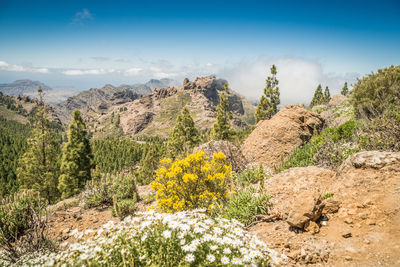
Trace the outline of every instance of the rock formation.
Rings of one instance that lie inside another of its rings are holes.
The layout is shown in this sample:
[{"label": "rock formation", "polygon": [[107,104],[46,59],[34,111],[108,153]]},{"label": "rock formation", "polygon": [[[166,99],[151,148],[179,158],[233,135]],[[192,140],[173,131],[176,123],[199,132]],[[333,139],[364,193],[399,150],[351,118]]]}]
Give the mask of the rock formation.
[{"label": "rock formation", "polygon": [[[197,78],[193,81],[186,79],[183,82],[183,86],[172,86],[164,88],[157,88],[150,94],[141,97],[135,100],[108,109],[106,113],[98,117],[97,121],[101,122],[97,129],[104,128],[112,113],[120,114],[120,127],[125,134],[131,134],[156,135],[166,137],[168,136],[175,123],[177,116],[181,111],[184,106],[188,107],[198,128],[203,129],[211,128],[215,122],[216,114],[216,106],[219,101],[219,94],[224,88],[225,80],[217,78],[213,76]],[[247,102],[245,98],[233,92],[229,95],[230,109],[234,115],[234,121],[238,128],[245,128],[249,122],[247,119],[252,117],[254,113],[254,106]]]},{"label": "rock formation", "polygon": [[320,131],[323,127],[324,121],[318,114],[309,111],[296,105],[288,105],[277,113],[269,120],[264,120],[259,122],[254,130],[245,141],[242,146],[242,151],[248,161],[253,162],[261,163],[266,166],[272,168],[278,165],[296,148],[308,142],[316,131]]}]

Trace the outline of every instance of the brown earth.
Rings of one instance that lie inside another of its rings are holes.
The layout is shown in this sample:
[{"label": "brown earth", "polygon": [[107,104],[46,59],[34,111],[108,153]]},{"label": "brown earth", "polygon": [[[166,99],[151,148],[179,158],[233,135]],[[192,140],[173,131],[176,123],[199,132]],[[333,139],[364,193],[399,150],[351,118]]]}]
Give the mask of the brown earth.
[{"label": "brown earth", "polygon": [[[358,153],[349,158],[336,172],[314,167],[294,168],[273,177],[266,182],[265,189],[274,196],[274,211],[277,215],[275,220],[270,222],[262,222],[253,226],[250,230],[275,249],[286,254],[289,258],[288,266],[300,266],[310,264],[325,266],[400,266],[400,153],[395,153],[373,151]],[[320,194],[332,193],[333,197],[324,200]]]},{"label": "brown earth", "polygon": [[[74,240],[70,237],[70,233],[75,229],[82,231],[89,229],[96,230],[100,228],[109,221],[117,222],[121,219],[112,215],[111,207],[107,207],[107,206],[88,209],[83,208],[78,205],[79,199],[77,198],[71,198],[62,201],[53,206],[49,207],[50,214],[48,217],[48,233],[50,238],[59,242],[70,241]],[[146,211],[148,207],[152,205],[152,203],[147,203],[143,200],[147,195],[152,193],[150,186],[138,186],[138,191],[140,200],[137,203],[137,211]]]}]

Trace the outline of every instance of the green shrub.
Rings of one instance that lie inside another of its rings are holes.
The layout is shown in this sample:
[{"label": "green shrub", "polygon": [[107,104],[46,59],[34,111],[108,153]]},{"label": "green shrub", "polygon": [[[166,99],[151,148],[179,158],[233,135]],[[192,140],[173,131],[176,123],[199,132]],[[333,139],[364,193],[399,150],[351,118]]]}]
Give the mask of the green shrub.
[{"label": "green shrub", "polygon": [[383,113],[382,115],[371,120],[366,122],[363,129],[368,135],[363,138],[362,143],[362,147],[368,150],[400,151],[400,107],[396,105],[389,105]]},{"label": "green shrub", "polygon": [[47,205],[45,200],[41,198],[38,192],[31,190],[27,190],[22,192],[11,195],[1,201],[0,206],[0,245],[3,250],[0,256],[2,259],[11,262],[15,262],[18,258],[27,253],[30,253],[38,250],[49,244],[49,243],[45,236],[45,233],[47,222],[43,216]]},{"label": "green shrub", "polygon": [[311,109],[311,111],[319,114],[322,113],[322,112],[327,110],[327,105],[316,105],[318,106],[313,106]]},{"label": "green shrub", "polygon": [[248,225],[256,220],[256,215],[264,214],[268,214],[268,208],[272,206],[270,202],[271,196],[266,194],[256,194],[255,189],[251,188],[247,188],[234,194],[226,206],[224,207],[223,216],[228,219],[235,219],[244,224]]},{"label": "green shrub", "polygon": [[110,206],[114,204],[114,198],[119,202],[126,199],[134,200],[136,202],[138,198],[137,189],[134,175],[117,174],[115,175],[106,174],[94,180],[88,181],[86,185],[86,189],[82,192],[81,196],[81,200],[84,208],[91,208],[99,206]]},{"label": "green shrub", "polygon": [[334,193],[326,192],[328,193],[326,193],[321,197],[324,199],[326,199],[330,198],[334,196]]},{"label": "green shrub", "polygon": [[265,179],[266,178],[270,177],[272,173],[272,171],[267,168],[263,167],[260,163],[260,165],[255,164],[257,165],[250,165],[246,167],[246,168],[243,172],[239,173],[234,173],[234,179],[236,183],[240,186],[246,186],[250,184],[262,183]]},{"label": "green shrub", "polygon": [[134,199],[125,199],[117,200],[115,197],[114,200],[114,204],[112,210],[112,212],[113,216],[117,217],[124,218],[129,215],[133,214],[136,210],[136,200]]},{"label": "green shrub", "polygon": [[313,165],[321,166],[330,168],[334,168],[341,164],[347,157],[357,152],[361,149],[360,142],[361,138],[360,134],[356,134],[360,131],[360,123],[353,120],[351,120],[339,126],[328,128],[323,131],[318,135],[313,137],[308,143],[301,147],[294,150],[287,161],[282,164],[280,171],[294,167],[303,167]]},{"label": "green shrub", "polygon": [[370,74],[357,81],[351,92],[351,99],[357,113],[360,117],[368,118],[369,119],[377,117],[384,113],[385,109],[390,105],[400,105],[400,65],[398,66],[391,66],[387,68],[378,70],[378,72]]}]

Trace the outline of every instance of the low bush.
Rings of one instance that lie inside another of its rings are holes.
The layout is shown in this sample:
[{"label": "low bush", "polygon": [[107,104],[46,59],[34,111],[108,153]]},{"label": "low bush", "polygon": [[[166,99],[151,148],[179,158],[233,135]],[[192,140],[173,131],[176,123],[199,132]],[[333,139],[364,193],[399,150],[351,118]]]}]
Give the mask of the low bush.
[{"label": "low bush", "polygon": [[223,212],[223,216],[228,219],[235,219],[247,226],[256,220],[256,216],[259,215],[267,214],[269,209],[272,205],[270,201],[271,196],[266,194],[257,194],[253,188],[247,188],[232,195],[232,197],[225,207]]},{"label": "low bush", "polygon": [[[96,179],[87,182],[85,190],[81,194],[81,205],[85,208],[91,208],[101,206],[113,206],[115,211],[112,213],[117,215],[121,213],[121,217],[126,216],[126,212],[122,212],[121,210],[131,212],[135,210],[135,204],[138,199],[137,189],[134,175],[119,174],[113,175],[107,174],[105,175],[101,175]],[[128,204],[133,206],[128,208]]]},{"label": "low bush", "polygon": [[151,188],[156,192],[157,208],[165,213],[200,208],[207,208],[211,209],[215,202],[223,202],[229,197],[231,186],[231,175],[232,167],[226,164],[226,156],[222,153],[214,153],[211,161],[209,161],[204,152],[198,151],[189,155],[185,159],[173,161],[169,159],[161,160],[161,168],[156,171],[156,179],[151,184]]},{"label": "low bush", "polygon": [[389,105],[386,109],[381,116],[375,118],[369,121],[369,119],[364,125],[364,131],[368,134],[363,140],[362,145],[364,149],[371,150],[398,151],[400,151],[400,107],[397,105]]},{"label": "low bush", "polygon": [[248,165],[244,171],[240,173],[234,173],[234,179],[235,183],[239,186],[246,186],[252,184],[260,183],[263,184],[264,180],[272,175],[272,170],[269,169],[260,164],[259,165],[255,164],[251,165]]},{"label": "low bush", "polygon": [[360,141],[362,137],[360,133],[360,123],[353,120],[351,120],[339,126],[328,128],[323,131],[318,135],[313,137],[308,143],[301,147],[294,150],[288,160],[283,163],[280,170],[288,169],[294,167],[302,167],[314,165],[330,168],[334,168],[341,164],[345,159],[354,153],[359,151],[361,148]]},{"label": "low bush", "polygon": [[391,105],[400,105],[400,65],[398,66],[391,66],[387,68],[378,70],[378,72],[370,74],[357,81],[351,92],[351,100],[359,117],[371,119],[379,116],[384,113],[387,107]]},{"label": "low bush", "polygon": [[121,218],[124,218],[129,215],[133,214],[136,210],[136,200],[134,199],[125,199],[117,200],[115,197],[113,206],[112,211],[113,216]]},{"label": "low bush", "polygon": [[266,266],[277,265],[286,256],[281,256],[267,247],[264,243],[242,229],[243,225],[236,221],[232,221],[220,218],[212,219],[201,211],[196,210],[189,212],[180,212],[172,214],[161,214],[152,212],[138,213],[138,217],[128,217],[120,223],[116,224],[110,222],[97,231],[88,231],[84,233],[74,232],[74,236],[78,239],[77,243],[68,244],[63,251],[58,253],[44,254],[28,261],[27,264],[45,266],[178,266]]},{"label": "low bush", "polygon": [[0,245],[3,250],[1,251],[0,256],[1,259],[11,263],[16,261],[23,255],[27,253],[31,253],[39,250],[47,246],[51,245],[50,241],[46,238],[46,234],[45,232],[47,224],[46,218],[44,217],[45,209],[47,205],[45,200],[41,198],[38,192],[31,190],[27,190],[22,192],[11,195],[1,201],[0,206]]}]

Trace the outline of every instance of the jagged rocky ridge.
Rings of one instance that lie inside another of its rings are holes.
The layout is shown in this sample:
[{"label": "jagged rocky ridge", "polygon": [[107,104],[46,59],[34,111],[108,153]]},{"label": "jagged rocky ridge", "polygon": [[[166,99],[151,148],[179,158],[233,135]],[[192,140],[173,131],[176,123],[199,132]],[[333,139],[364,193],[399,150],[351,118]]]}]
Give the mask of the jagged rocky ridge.
[{"label": "jagged rocky ridge", "polygon": [[[188,107],[192,115],[197,126],[201,129],[211,128],[215,121],[216,115],[216,107],[219,101],[219,94],[224,88],[225,80],[217,78],[214,76],[195,78],[195,81],[190,81],[186,78],[183,82],[183,86],[171,86],[163,88],[157,88],[151,93],[119,105],[115,105],[108,109],[107,112],[92,118],[93,122],[92,126],[96,132],[106,132],[112,117],[119,114],[120,118],[120,124],[118,125],[122,130],[124,134],[132,135],[139,134],[163,136],[167,136],[175,123],[177,116],[184,106]],[[254,107],[243,97],[232,91],[228,98],[230,105],[230,109],[234,115],[232,123],[238,127],[243,128],[253,121]]]}]

